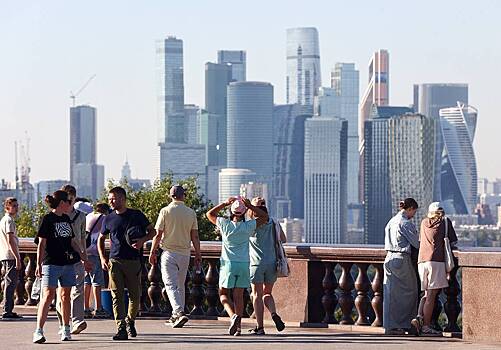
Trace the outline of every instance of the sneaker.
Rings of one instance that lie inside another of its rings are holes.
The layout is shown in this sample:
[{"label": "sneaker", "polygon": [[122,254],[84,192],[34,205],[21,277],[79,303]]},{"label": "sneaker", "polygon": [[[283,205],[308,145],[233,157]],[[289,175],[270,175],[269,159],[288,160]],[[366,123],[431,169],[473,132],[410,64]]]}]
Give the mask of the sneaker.
[{"label": "sneaker", "polygon": [[137,332],[135,326],[135,321],[130,319],[126,319],[126,327],[128,335],[128,336],[133,337],[131,338],[137,337]]},{"label": "sneaker", "polygon": [[421,316],[417,316],[417,317],[411,320],[411,324],[412,326],[415,330],[417,334],[418,336],[419,334],[420,336],[423,325],[423,319]]},{"label": "sneaker", "polygon": [[264,327],[258,327],[256,326],[255,328],[248,331],[251,335],[256,335],[260,336],[261,335],[265,335]]},{"label": "sneaker", "polygon": [[44,343],[46,340],[45,336],[44,338],[43,330],[39,330],[37,329],[33,334],[33,343],[40,344]]},{"label": "sneaker", "polygon": [[70,328],[69,326],[65,326],[62,331],[61,336],[61,341],[70,341],[71,339],[71,335]]},{"label": "sneaker", "polygon": [[89,319],[93,318],[94,316],[92,310],[88,309],[85,309],[84,312],[84,318]]},{"label": "sneaker", "polygon": [[129,340],[128,339],[128,334],[126,329],[122,327],[123,328],[119,328],[117,333],[111,338],[115,341]]},{"label": "sneaker", "polygon": [[106,319],[110,318],[110,315],[103,309],[98,309],[100,310],[95,310],[93,316],[96,319]]},{"label": "sneaker", "polygon": [[235,314],[231,317],[230,322],[230,326],[228,329],[229,336],[230,335],[235,335],[236,331],[237,333],[238,326],[240,322],[241,317],[236,314]]},{"label": "sneaker", "polygon": [[18,313],[12,312],[7,312],[9,313],[5,313],[2,315],[2,319],[21,319],[22,317],[23,316],[16,314]]},{"label": "sneaker", "polygon": [[274,321],[276,328],[279,332],[283,331],[285,329],[285,325],[280,316],[276,313],[275,312],[272,316],[272,320]]},{"label": "sneaker", "polygon": [[234,335],[235,336],[240,336],[241,334],[241,329],[242,328],[238,327]]},{"label": "sneaker", "polygon": [[189,319],[185,314],[181,312],[175,318],[172,324],[172,328],[181,328],[187,323]]},{"label": "sneaker", "polygon": [[436,337],[440,337],[443,335],[441,331],[436,330],[433,328],[429,326],[423,326],[421,331],[421,335],[424,336]]},{"label": "sneaker", "polygon": [[74,325],[71,331],[71,334],[79,334],[87,328],[87,323],[84,321],[83,321],[79,323],[75,325]]}]

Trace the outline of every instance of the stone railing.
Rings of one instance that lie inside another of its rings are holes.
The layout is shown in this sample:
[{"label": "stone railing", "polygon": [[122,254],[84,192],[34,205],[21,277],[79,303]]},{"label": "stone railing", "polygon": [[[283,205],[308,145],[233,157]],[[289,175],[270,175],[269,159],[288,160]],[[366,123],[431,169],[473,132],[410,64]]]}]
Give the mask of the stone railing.
[{"label": "stone railing", "polygon": [[[382,327],[383,291],[383,264],[386,253],[380,246],[328,246],[304,244],[288,244],[285,248],[290,261],[291,275],[287,278],[279,278],[273,292],[278,309],[285,320],[307,326],[327,326],[331,324]],[[462,326],[465,338],[482,339],[483,330],[488,326],[478,327],[480,320],[496,325],[501,324],[501,313],[497,312],[496,317],[485,306],[487,300],[498,300],[501,296],[501,251],[468,250],[455,252],[457,267],[452,271],[448,289],[444,289],[437,303],[433,319],[436,327],[440,327],[447,332],[461,332],[459,320],[462,311]],[[187,310],[193,318],[214,318],[223,315],[218,296],[219,261],[221,242],[201,242],[204,269],[199,274],[190,269],[186,283]],[[170,305],[163,289],[159,265],[151,266],[147,261],[149,242],[145,248],[145,257],[143,267],[141,316],[169,317]],[[31,239],[21,239],[20,248],[26,266],[22,269],[20,282],[16,291],[16,305],[36,305],[37,301],[29,297],[35,277],[36,247]],[[245,293],[247,314],[253,313],[249,293]],[[500,309],[496,301],[492,310]],[[489,328],[490,338],[493,331]]]}]

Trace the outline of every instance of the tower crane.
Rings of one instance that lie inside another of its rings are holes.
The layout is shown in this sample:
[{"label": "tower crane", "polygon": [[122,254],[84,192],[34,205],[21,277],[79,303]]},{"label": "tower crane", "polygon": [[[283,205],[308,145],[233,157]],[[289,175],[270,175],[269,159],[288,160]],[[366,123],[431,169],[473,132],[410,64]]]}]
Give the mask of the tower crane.
[{"label": "tower crane", "polygon": [[95,74],[91,76],[79,90],[75,93],[72,92],[74,91],[70,91],[70,97],[72,100],[73,107],[75,107],[75,100],[76,98],[88,85],[96,76],[96,74]]}]

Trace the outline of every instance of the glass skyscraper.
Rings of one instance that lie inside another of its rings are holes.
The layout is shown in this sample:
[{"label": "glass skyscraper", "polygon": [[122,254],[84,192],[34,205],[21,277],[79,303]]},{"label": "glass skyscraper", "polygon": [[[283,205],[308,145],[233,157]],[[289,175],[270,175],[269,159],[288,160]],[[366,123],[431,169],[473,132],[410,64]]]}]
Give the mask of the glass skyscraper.
[{"label": "glass skyscraper", "polygon": [[458,101],[468,106],[468,84],[454,84],[435,83],[431,84],[424,84],[414,85],[414,110],[419,113],[434,119],[436,124],[435,147],[435,165],[434,200],[439,201],[442,199],[442,180],[441,178],[442,170],[444,143],[439,118],[439,113],[440,109],[457,106]]},{"label": "glass skyscraper", "polygon": [[287,50],[286,54],[287,64],[286,89],[286,98],[287,104],[292,104],[313,105],[314,97],[318,93],[318,89],[321,85],[321,77],[320,60],[318,32],[316,28],[308,27],[296,28],[287,29]]},{"label": "glass skyscraper", "polygon": [[231,67],[232,81],[238,81],[236,82],[246,81],[246,51],[240,50],[218,50],[218,64],[229,64]]},{"label": "glass skyscraper", "polygon": [[457,107],[446,108],[439,111],[440,117],[440,123],[444,144],[444,154],[442,166],[441,183],[442,204],[448,213],[459,214],[473,214],[477,203],[477,184],[478,186],[476,159],[473,147],[473,143],[477,119],[477,110],[473,107],[458,103]]},{"label": "glass skyscraper", "polygon": [[183,59],[183,41],[172,36],[170,36],[165,39],[157,41],[156,51],[157,61],[157,90],[159,133],[158,137],[159,143],[167,142],[180,143],[185,142],[185,126],[184,103],[184,82]]},{"label": "glass skyscraper", "polygon": [[305,243],[319,243],[334,244],[343,243],[347,232],[347,188],[346,184],[347,178],[347,133],[348,125],[347,121],[338,118],[322,117],[316,116],[305,121],[305,144],[304,161],[305,165],[304,176],[304,197]]}]

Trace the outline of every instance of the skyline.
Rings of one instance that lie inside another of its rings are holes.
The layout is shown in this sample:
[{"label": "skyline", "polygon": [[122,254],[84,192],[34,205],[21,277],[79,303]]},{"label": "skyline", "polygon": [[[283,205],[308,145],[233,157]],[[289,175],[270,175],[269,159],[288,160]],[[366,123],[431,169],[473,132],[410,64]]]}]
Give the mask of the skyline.
[{"label": "skyline", "polygon": [[[309,8],[300,14],[292,14],[285,19],[273,11],[261,13],[258,6],[247,8],[245,19],[228,17],[222,24],[223,16],[206,4],[190,5],[156,3],[156,7],[137,6],[126,9],[114,6],[119,2],[112,2],[102,5],[95,2],[67,5],[57,1],[43,6],[33,1],[21,6],[0,4],[0,30],[6,35],[4,63],[0,68],[3,79],[0,85],[1,123],[9,131],[0,141],[4,156],[0,171],[0,177],[12,182],[14,175],[14,141],[22,139],[26,130],[31,138],[32,182],[50,179],[69,179],[69,90],[76,91],[93,73],[98,75],[77,99],[77,104],[89,104],[97,109],[97,163],[105,165],[105,177],[118,179],[127,154],[134,178],[152,178],[154,174],[158,130],[155,97],[155,42],[172,35],[184,41],[185,102],[204,106],[204,68],[206,62],[216,62],[218,49],[247,50],[247,80],[270,82],[275,90],[275,104],[285,103],[286,51],[286,30],[293,27],[312,26],[318,28],[323,86],[328,86],[330,72],[336,62],[353,62],[360,73],[360,96],[367,85],[368,62],[374,50],[387,49],[390,55],[390,105],[411,105],[413,83],[467,83],[469,87],[469,103],[479,110],[478,132],[474,144],[478,162],[479,177],[501,177],[501,162],[492,161],[492,151],[501,145],[496,133],[501,123],[496,119],[495,86],[501,74],[496,65],[501,59],[501,45],[498,41],[478,40],[477,35],[496,29],[494,15],[501,6],[493,1],[485,1],[482,7],[450,2],[448,8],[443,4],[434,4],[435,14],[426,13],[426,4],[403,6],[394,1],[383,1],[385,8],[371,8],[381,15],[388,9],[388,23],[380,20],[373,36],[366,37],[363,26],[350,31],[349,22],[357,18],[371,18],[369,8],[358,9],[357,16],[348,15],[335,21]],[[422,27],[415,31],[406,27],[396,33],[393,26],[406,25],[405,13],[414,13]],[[254,32],[247,27],[256,18],[270,22],[270,15],[275,23],[266,30],[254,26]],[[46,146],[57,149],[54,163],[48,164]],[[203,16],[214,16],[214,27],[203,24]],[[117,149],[116,135],[123,135],[125,147]],[[93,26],[78,28],[86,18],[93,18]],[[280,1],[266,6],[275,10],[286,2]],[[342,8],[349,12],[354,5],[344,4]],[[420,37],[427,37],[428,43],[419,43]],[[139,26],[129,26],[140,17]],[[110,18],[115,21],[116,26],[110,26]],[[137,138],[138,129],[143,137]]]}]

